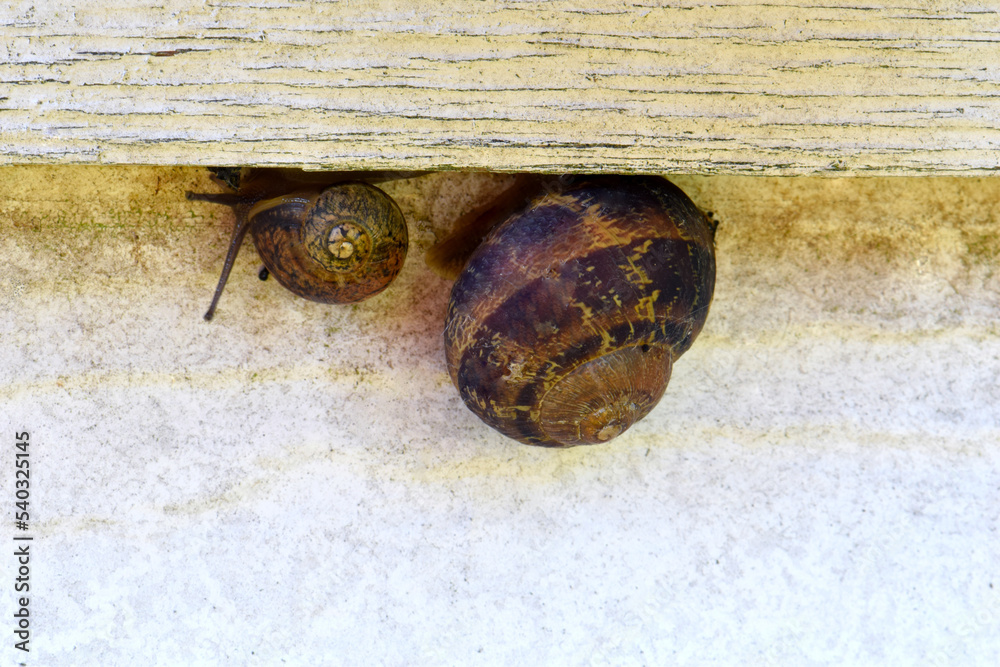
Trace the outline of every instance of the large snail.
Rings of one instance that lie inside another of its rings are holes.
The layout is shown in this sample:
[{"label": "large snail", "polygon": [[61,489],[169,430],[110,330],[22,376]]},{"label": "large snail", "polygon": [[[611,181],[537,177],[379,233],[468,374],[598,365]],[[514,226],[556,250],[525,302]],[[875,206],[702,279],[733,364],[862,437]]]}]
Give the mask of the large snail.
[{"label": "large snail", "polygon": [[268,273],[295,294],[314,301],[339,304],[352,303],[371,297],[385,289],[402,269],[407,250],[407,227],[400,209],[391,198],[371,183],[411,176],[403,173],[355,172],[312,173],[286,169],[252,169],[245,173],[224,170],[215,180],[235,191],[223,194],[187,194],[188,199],[220,203],[234,208],[237,222],[218,285],[205,319],[212,319],[234,261],[245,235],[249,231]]},{"label": "large snail", "polygon": [[[452,290],[444,331],[448,371],[465,404],[488,425],[521,443],[558,447],[608,442],[650,412],[665,392],[673,364],[690,346],[706,321],[715,281],[714,226],[680,189],[660,177],[587,177],[565,187],[538,188],[532,201],[495,227],[465,262]],[[480,218],[505,217],[504,205],[484,213]],[[447,252],[439,252],[435,262],[442,266]]]}]

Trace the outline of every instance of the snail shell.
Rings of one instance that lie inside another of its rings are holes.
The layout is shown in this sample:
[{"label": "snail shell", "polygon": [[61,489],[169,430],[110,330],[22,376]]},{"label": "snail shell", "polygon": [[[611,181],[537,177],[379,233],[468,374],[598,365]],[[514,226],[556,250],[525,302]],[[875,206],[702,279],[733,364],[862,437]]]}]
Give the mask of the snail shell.
[{"label": "snail shell", "polygon": [[[237,223],[214,299],[204,319],[211,319],[244,236],[249,231],[268,273],[276,278],[280,284],[298,296],[322,303],[345,304],[364,300],[384,290],[400,272],[407,252],[408,238],[405,220],[398,206],[388,195],[373,185],[355,179],[355,173],[311,174],[289,170],[252,170],[242,179],[229,173],[218,182],[239,187],[235,193],[212,195],[188,193],[188,198],[225,204],[235,209]],[[380,178],[377,173],[369,177],[378,180],[408,177],[408,174],[395,174]]]},{"label": "snail shell", "polygon": [[666,389],[673,363],[689,348],[704,325],[715,286],[714,227],[681,190],[660,177],[590,177],[560,192],[546,193],[493,229],[471,256],[454,285],[446,319],[445,338],[447,368],[466,405],[492,428],[523,443],[559,447],[603,443],[619,435],[654,408]]},{"label": "snail shell", "polygon": [[405,220],[398,206],[380,189],[363,182],[349,182],[332,186],[318,193],[296,193],[258,202],[248,211],[253,241],[264,264],[279,283],[298,296],[321,303],[346,304],[364,300],[384,290],[399,273],[404,263],[408,240]]}]

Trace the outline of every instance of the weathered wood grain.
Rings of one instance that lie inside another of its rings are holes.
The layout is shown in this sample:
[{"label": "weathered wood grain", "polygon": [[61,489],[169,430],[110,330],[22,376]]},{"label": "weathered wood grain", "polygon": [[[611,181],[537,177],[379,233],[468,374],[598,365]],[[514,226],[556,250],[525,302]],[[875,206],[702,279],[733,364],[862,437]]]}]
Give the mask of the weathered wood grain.
[{"label": "weathered wood grain", "polygon": [[811,3],[790,0],[721,2],[640,0],[504,1],[441,0],[433,2],[250,0],[139,0],[126,5],[108,0],[13,1],[0,5],[0,163],[286,164],[333,168],[556,170],[789,174],[844,171],[856,173],[988,173],[1000,165],[1000,1],[840,0]]}]

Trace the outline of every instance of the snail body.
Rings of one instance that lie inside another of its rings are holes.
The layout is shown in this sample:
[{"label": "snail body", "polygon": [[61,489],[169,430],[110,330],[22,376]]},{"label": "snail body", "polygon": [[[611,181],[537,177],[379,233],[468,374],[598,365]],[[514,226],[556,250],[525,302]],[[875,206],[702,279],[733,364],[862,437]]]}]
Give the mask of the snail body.
[{"label": "snail body", "polygon": [[466,405],[487,424],[505,435],[527,444],[561,447],[608,442],[650,412],[664,394],[674,362],[690,347],[706,321],[715,281],[714,227],[681,190],[661,177],[589,177],[558,191],[541,194],[494,228],[470,256],[453,287],[445,325],[446,362],[450,376]]},{"label": "snail body", "polygon": [[[205,319],[211,320],[245,233],[249,232],[268,273],[297,296],[322,303],[345,304],[363,300],[382,292],[400,272],[407,252],[408,238],[405,220],[396,203],[379,188],[360,180],[353,173],[309,174],[287,170],[250,170],[244,179],[231,176],[221,182],[235,188],[235,192],[217,195],[188,193],[188,198],[225,204],[235,209],[237,223],[216,292]],[[367,177],[377,180],[377,174]]]}]

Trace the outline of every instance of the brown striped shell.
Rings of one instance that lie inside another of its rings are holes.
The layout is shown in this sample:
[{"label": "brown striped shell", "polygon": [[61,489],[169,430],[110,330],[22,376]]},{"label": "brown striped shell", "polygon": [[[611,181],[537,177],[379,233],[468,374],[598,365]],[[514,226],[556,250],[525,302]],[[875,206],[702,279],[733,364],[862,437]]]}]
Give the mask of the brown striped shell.
[{"label": "brown striped shell", "polygon": [[[237,224],[216,293],[205,319],[211,319],[244,235],[249,231],[268,273],[287,289],[303,298],[324,303],[345,304],[363,300],[382,292],[400,272],[407,252],[408,238],[404,217],[395,202],[378,187],[354,179],[358,174],[341,172],[328,175],[267,169],[250,171],[245,178],[226,173],[230,178],[216,180],[239,189],[233,194],[211,195],[188,193],[188,198],[226,204],[236,211]],[[404,174],[383,175],[374,171],[368,178],[382,180],[408,176]]]},{"label": "brown striped shell", "polygon": [[665,391],[673,363],[688,349],[704,325],[715,285],[714,227],[681,190],[660,177],[590,177],[560,192],[546,193],[496,227],[472,255],[454,284],[444,329],[448,371],[466,405],[486,423],[507,436],[527,444],[562,447],[605,442],[619,435],[651,411]]},{"label": "brown striped shell", "polygon": [[296,193],[258,202],[248,213],[253,241],[264,264],[279,283],[298,296],[321,303],[346,304],[364,300],[384,290],[401,271],[407,250],[407,229],[401,210],[382,190],[363,182],[349,182],[332,186],[318,193]]}]

